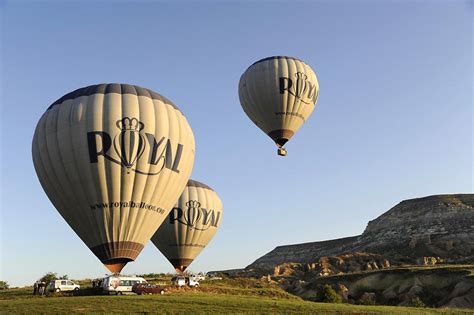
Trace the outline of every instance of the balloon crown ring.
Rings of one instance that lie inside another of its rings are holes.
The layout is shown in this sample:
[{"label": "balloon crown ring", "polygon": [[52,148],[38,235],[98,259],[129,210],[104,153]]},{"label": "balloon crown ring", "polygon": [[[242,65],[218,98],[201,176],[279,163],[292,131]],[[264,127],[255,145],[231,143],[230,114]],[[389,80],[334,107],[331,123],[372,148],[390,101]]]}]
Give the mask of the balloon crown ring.
[{"label": "balloon crown ring", "polygon": [[116,125],[119,129],[124,130],[140,131],[141,130],[144,128],[144,124],[141,122],[136,118],[125,117],[115,123],[117,124]]}]

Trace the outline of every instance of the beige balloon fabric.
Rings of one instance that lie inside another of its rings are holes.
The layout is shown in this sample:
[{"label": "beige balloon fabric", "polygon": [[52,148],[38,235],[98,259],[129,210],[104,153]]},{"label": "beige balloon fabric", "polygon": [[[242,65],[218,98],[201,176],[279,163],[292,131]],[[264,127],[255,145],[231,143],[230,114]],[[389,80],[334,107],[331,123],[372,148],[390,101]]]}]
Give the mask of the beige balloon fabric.
[{"label": "beige balloon fabric", "polygon": [[174,208],[170,212],[167,220],[165,220],[151,239],[153,243],[164,255],[178,272],[182,273],[187,268],[206,246],[214,236],[221,225],[223,208],[221,199],[213,189],[203,183],[193,180],[189,180],[186,186]]},{"label": "beige balloon fabric", "polygon": [[40,181],[48,197],[64,219],[83,241],[111,272],[118,273],[129,262],[134,260],[169,213],[188,181],[194,161],[195,144],[193,133],[184,115],[171,101],[148,89],[126,84],[100,84],[82,88],[65,95],[50,106],[38,122],[35,132],[32,147],[33,162]]},{"label": "beige balloon fabric", "polygon": [[319,92],[319,84],[315,72],[304,62],[296,58],[284,56],[275,56],[260,60],[251,65],[241,76],[239,84],[239,98],[243,109],[250,119],[276,143],[279,148],[278,152],[281,156],[286,154],[283,146],[307,120],[314,110]]}]

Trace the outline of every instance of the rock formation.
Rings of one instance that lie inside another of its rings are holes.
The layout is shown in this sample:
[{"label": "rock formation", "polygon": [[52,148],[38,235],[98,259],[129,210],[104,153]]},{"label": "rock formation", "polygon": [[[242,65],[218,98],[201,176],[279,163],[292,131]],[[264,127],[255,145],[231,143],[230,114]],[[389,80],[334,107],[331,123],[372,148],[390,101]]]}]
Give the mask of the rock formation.
[{"label": "rock formation", "polygon": [[250,265],[245,269],[252,270],[273,271],[277,266],[286,263],[292,263],[309,264],[317,262],[320,258],[337,256],[359,252],[382,254],[393,264],[435,264],[440,262],[445,263],[474,263],[474,194],[460,194],[456,195],[437,195],[403,201],[377,218],[369,222],[362,235],[326,241],[283,246],[279,246]]},{"label": "rock formation", "polygon": [[473,271],[472,267],[453,266],[449,267],[405,268],[387,269],[371,272],[337,275],[330,277],[320,277],[311,279],[307,281],[298,279],[285,279],[279,281],[284,289],[307,300],[317,301],[318,292],[325,285],[329,285],[349,303],[414,306],[414,301],[421,301],[424,305],[432,307],[447,307],[474,308],[474,280],[471,275]]},{"label": "rock formation", "polygon": [[322,277],[340,274],[377,270],[389,268],[391,263],[381,255],[361,253],[356,253],[354,254],[348,254],[339,256],[323,257],[312,263],[287,263],[279,265],[274,268],[273,275],[275,277],[295,277],[301,279],[309,279],[317,277]]}]

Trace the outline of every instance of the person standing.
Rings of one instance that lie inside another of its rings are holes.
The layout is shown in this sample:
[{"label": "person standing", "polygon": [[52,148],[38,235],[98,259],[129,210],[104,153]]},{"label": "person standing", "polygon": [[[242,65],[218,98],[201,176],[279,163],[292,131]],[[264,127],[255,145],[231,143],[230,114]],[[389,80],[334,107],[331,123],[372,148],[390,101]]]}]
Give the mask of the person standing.
[{"label": "person standing", "polygon": [[40,282],[39,285],[39,293],[40,295],[44,295],[45,291],[45,282]]}]

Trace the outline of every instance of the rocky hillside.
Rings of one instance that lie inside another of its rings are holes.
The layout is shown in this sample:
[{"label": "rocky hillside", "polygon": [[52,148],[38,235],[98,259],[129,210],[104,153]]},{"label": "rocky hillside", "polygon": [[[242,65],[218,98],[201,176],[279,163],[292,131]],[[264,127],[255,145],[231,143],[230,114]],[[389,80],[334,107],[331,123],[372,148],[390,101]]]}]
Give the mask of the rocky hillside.
[{"label": "rocky hillside", "polygon": [[474,308],[474,279],[472,266],[459,266],[449,267],[424,267],[400,268],[323,277],[303,280],[291,277],[272,277],[272,279],[278,281],[284,289],[307,300],[319,301],[317,292],[325,285],[330,285],[342,298],[344,302],[355,304],[374,304],[412,306],[414,301],[421,301],[424,305],[432,307],[443,307]]},{"label": "rocky hillside", "polygon": [[273,275],[275,277],[294,277],[303,280],[311,280],[318,277],[324,277],[334,275],[350,273],[356,273],[390,268],[390,262],[381,255],[361,253],[357,253],[355,254],[348,254],[340,256],[323,257],[315,262],[306,264],[296,263],[288,263],[276,266]]},{"label": "rocky hillside", "polygon": [[326,241],[283,246],[279,246],[250,265],[246,269],[273,272],[276,266],[286,263],[300,263],[304,264],[317,262],[320,258],[360,252],[382,254],[394,265],[407,263],[412,264],[461,263],[474,263],[474,194],[460,194],[458,195],[438,195],[408,200],[403,201],[377,218],[369,222],[362,235]]}]

